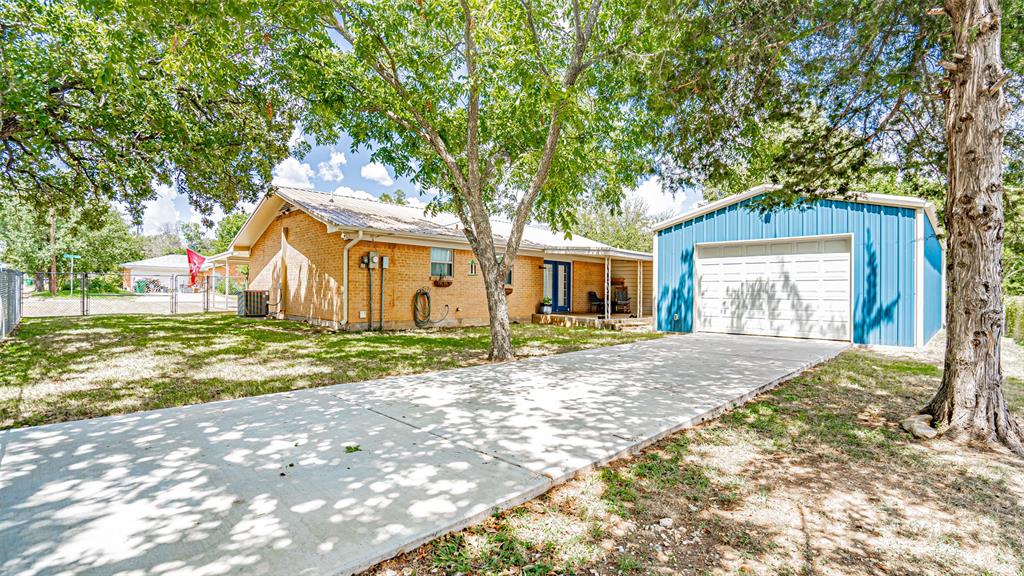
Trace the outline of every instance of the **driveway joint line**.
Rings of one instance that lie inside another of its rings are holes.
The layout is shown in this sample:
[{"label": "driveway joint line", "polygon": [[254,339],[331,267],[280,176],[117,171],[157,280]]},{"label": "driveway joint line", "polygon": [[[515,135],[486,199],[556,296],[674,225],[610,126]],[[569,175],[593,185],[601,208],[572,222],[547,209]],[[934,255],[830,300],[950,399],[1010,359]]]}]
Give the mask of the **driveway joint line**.
[{"label": "driveway joint line", "polygon": [[390,415],[368,406],[364,406],[365,409],[373,413],[410,427],[414,429],[441,439],[483,455],[505,463],[520,469],[533,476],[542,477],[554,482],[554,478],[550,474],[543,472],[539,473],[523,466],[516,462],[495,454],[477,448],[460,439],[449,437],[416,425],[410,422],[396,418]]}]

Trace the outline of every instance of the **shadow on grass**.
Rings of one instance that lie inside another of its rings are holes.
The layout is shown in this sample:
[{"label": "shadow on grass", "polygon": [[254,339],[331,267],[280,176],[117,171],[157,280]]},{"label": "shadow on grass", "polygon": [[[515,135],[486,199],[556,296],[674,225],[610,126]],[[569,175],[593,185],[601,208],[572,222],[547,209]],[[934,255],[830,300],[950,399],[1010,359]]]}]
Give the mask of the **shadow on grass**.
[{"label": "shadow on grass", "polygon": [[[937,366],[852,350],[715,421],[662,440],[635,458],[613,463],[506,514],[377,568],[376,575],[408,566],[445,573],[500,574],[489,567],[493,553],[473,542],[483,535],[511,530],[525,551],[522,567],[545,566],[545,573],[620,574],[632,573],[875,574],[957,573],[966,574],[1018,573],[1024,569],[1024,463],[1009,454],[986,448],[917,443],[899,429],[897,422],[923,405],[938,385],[941,374]],[[590,525],[581,545],[577,531],[548,529],[558,517],[563,524]],[[569,550],[582,545],[596,551],[588,561],[576,562]],[[1018,399],[1024,394],[1024,382],[1009,380],[1006,396]],[[457,567],[444,558],[460,558]]]},{"label": "shadow on grass", "polygon": [[[243,318],[228,314],[198,314],[194,315],[121,315],[25,319],[14,340],[0,348],[0,429],[249,396],[396,375],[455,368],[484,362],[490,336],[487,327],[380,333],[336,333],[298,322]],[[651,335],[532,325],[513,325],[513,342],[522,354],[535,355],[558,353],[655,337]]]}]

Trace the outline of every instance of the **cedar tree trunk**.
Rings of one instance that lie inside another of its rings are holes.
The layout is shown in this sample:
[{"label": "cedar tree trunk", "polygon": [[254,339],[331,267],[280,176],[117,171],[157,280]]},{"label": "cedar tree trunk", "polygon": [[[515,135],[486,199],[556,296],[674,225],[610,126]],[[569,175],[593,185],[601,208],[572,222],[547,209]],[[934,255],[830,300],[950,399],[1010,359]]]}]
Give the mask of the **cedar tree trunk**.
[{"label": "cedar tree trunk", "polygon": [[1003,327],[1001,260],[1004,228],[1002,175],[1004,123],[1008,108],[1001,89],[1006,73],[1001,62],[1001,13],[998,0],[947,0],[944,8],[952,23],[953,49],[948,63],[950,85],[945,122],[948,152],[948,191],[944,221],[948,234],[947,265],[948,292],[945,367],[941,388],[923,411],[934,416],[933,424],[949,438],[1001,443],[1024,457],[1023,430],[1009,412],[1001,388],[1000,343]]}]

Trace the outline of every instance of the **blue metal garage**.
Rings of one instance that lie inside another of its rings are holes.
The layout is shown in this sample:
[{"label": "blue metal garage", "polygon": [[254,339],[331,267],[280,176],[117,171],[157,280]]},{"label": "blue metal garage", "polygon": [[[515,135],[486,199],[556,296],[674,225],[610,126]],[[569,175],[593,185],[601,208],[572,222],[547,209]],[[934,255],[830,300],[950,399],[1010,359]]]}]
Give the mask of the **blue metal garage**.
[{"label": "blue metal garage", "polygon": [[939,229],[933,204],[919,198],[876,194],[860,194],[850,200],[819,200],[802,206],[760,215],[749,203],[772,188],[764,186],[699,208],[655,226],[656,327],[669,332],[701,331],[844,340],[871,345],[921,346],[927,343],[943,325],[944,246],[935,233]]}]

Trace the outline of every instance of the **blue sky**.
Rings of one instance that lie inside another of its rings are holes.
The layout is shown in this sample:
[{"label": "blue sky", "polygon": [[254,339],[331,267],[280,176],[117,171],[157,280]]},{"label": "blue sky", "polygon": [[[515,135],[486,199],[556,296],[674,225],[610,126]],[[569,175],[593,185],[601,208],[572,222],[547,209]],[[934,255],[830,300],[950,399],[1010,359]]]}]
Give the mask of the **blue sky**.
[{"label": "blue sky", "polygon": [[[369,149],[361,149],[354,152],[350,150],[351,140],[346,136],[333,145],[318,145],[310,138],[311,150],[303,159],[289,157],[274,169],[274,183],[348,195],[378,197],[381,193],[403,190],[412,203],[429,202],[430,196],[425,194],[421,196],[416,186],[406,178],[399,178],[391,168],[371,161]],[[187,198],[166,187],[157,187],[158,198],[145,204],[143,228],[146,234],[158,232],[164,225],[180,222],[198,222],[200,217],[191,210]],[[670,211],[678,214],[692,208],[700,198],[693,194],[678,194],[674,197],[663,192],[656,178],[644,182],[629,194],[643,198],[653,215]],[[212,217],[216,221],[224,216],[218,209]],[[293,136],[293,143],[304,136],[297,132]]]}]

